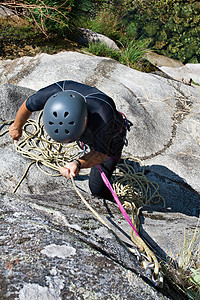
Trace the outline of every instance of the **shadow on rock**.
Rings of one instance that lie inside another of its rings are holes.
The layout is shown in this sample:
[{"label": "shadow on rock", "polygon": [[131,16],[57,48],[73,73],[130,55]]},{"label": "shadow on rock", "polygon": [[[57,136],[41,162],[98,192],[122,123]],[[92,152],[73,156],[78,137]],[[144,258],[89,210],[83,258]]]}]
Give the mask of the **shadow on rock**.
[{"label": "shadow on rock", "polygon": [[[146,177],[149,182],[158,186],[158,197],[155,196],[153,200],[150,205],[152,210],[155,211],[161,208],[166,208],[168,212],[174,212],[185,214],[185,215],[199,217],[200,209],[200,195],[191,186],[187,184],[185,180],[175,173],[166,167],[160,165],[142,166],[138,163],[130,160],[122,161],[122,163],[124,162],[128,165],[132,166],[136,173],[143,173]],[[159,200],[159,196],[164,199],[165,205]],[[148,197],[154,193],[152,189],[147,196]]]},{"label": "shadow on rock", "polygon": [[191,216],[199,217],[200,209],[200,196],[191,186],[187,184],[185,180],[170,170],[166,167],[159,165],[153,165],[148,167],[147,165],[145,174],[148,179],[152,182],[158,183],[159,187],[159,193],[165,200],[166,204],[166,208],[171,210],[171,212],[178,212],[186,215]]}]

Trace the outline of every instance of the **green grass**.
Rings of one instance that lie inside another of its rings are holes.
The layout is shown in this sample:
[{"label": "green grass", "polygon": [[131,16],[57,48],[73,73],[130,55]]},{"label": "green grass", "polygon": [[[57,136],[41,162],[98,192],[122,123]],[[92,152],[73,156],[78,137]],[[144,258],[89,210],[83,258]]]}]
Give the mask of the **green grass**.
[{"label": "green grass", "polygon": [[106,44],[101,42],[91,43],[89,44],[88,48],[83,48],[84,51],[87,51],[95,55],[104,57],[108,57],[116,60],[120,63],[132,68],[139,69],[140,69],[140,64],[142,60],[145,53],[150,50],[145,48],[145,44],[141,41],[137,42],[134,39],[127,44],[127,46],[122,46],[120,50],[114,50],[109,48]]},{"label": "green grass", "polygon": [[195,82],[192,80],[192,84],[199,86],[200,86],[200,84]]},{"label": "green grass", "polygon": [[126,46],[123,46],[122,50],[121,48],[121,55],[119,61],[119,62],[132,68],[136,68],[136,64],[141,61],[144,55],[149,49],[146,48],[146,44],[144,41],[140,40],[137,41],[133,39],[132,40],[128,42]]},{"label": "green grass", "polygon": [[184,295],[185,295],[185,299],[200,300],[200,233],[199,226],[200,218],[194,231],[184,232],[184,239],[183,244],[179,246],[179,252],[177,262],[177,267],[170,261],[163,264],[163,270],[164,274],[169,281]]},{"label": "green grass", "polygon": [[118,50],[113,50],[108,47],[105,43],[97,42],[99,43],[90,43],[88,47],[83,49],[93,54],[98,56],[109,57],[116,60],[119,60],[120,56],[120,51]]}]

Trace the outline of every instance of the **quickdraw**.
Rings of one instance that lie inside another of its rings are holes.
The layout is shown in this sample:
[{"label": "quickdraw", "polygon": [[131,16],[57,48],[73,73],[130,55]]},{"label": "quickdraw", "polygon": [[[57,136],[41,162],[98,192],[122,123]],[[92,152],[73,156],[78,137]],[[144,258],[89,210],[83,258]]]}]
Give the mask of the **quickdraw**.
[{"label": "quickdraw", "polygon": [[133,123],[129,120],[127,118],[125,115],[125,113],[124,115],[121,111],[120,114],[122,115],[125,122],[125,124],[127,128],[128,131],[130,131],[130,127],[133,126]]}]

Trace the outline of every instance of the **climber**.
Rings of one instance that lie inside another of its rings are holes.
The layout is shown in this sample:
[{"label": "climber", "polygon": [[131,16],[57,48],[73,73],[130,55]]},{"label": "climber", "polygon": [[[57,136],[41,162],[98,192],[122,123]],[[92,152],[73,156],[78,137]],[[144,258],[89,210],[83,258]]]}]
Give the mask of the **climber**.
[{"label": "climber", "polygon": [[108,96],[96,88],[87,85],[72,81],[60,81],[41,89],[26,100],[21,106],[18,111],[14,123],[9,127],[9,132],[12,139],[18,141],[22,134],[22,127],[30,116],[32,112],[44,109],[43,116],[44,127],[51,138],[58,142],[67,143],[76,141],[80,148],[88,151],[81,157],[65,164],[60,170],[61,175],[69,179],[71,174],[73,178],[79,173],[80,169],[91,168],[89,180],[89,186],[92,194],[103,198],[113,200],[112,194],[104,184],[97,167],[99,164],[109,180],[110,180],[113,172],[121,156],[122,149],[126,140],[126,131],[130,129],[131,123],[122,114],[117,111],[113,100]]}]

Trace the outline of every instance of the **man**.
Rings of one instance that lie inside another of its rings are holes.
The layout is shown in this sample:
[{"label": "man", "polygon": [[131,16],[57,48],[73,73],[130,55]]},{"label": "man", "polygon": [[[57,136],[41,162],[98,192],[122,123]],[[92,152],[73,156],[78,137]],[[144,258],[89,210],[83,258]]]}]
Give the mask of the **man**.
[{"label": "man", "polygon": [[118,112],[112,99],[108,96],[96,88],[72,81],[59,81],[40,90],[28,98],[19,109],[14,122],[9,128],[9,132],[12,139],[18,141],[22,134],[22,128],[26,121],[30,116],[32,112],[44,109],[43,116],[45,128],[50,137],[59,142],[69,143],[76,140],[79,146],[83,148],[87,144],[90,148],[90,152],[84,155],[80,158],[67,163],[60,170],[61,175],[69,179],[70,175],[74,177],[79,173],[80,169],[91,168],[89,183],[90,189],[93,195],[112,200],[113,198],[111,193],[102,180],[100,173],[96,166],[99,164],[109,180],[110,180],[113,172],[121,156],[122,149],[125,143],[127,126],[131,125],[128,121],[123,118],[121,113]]}]

